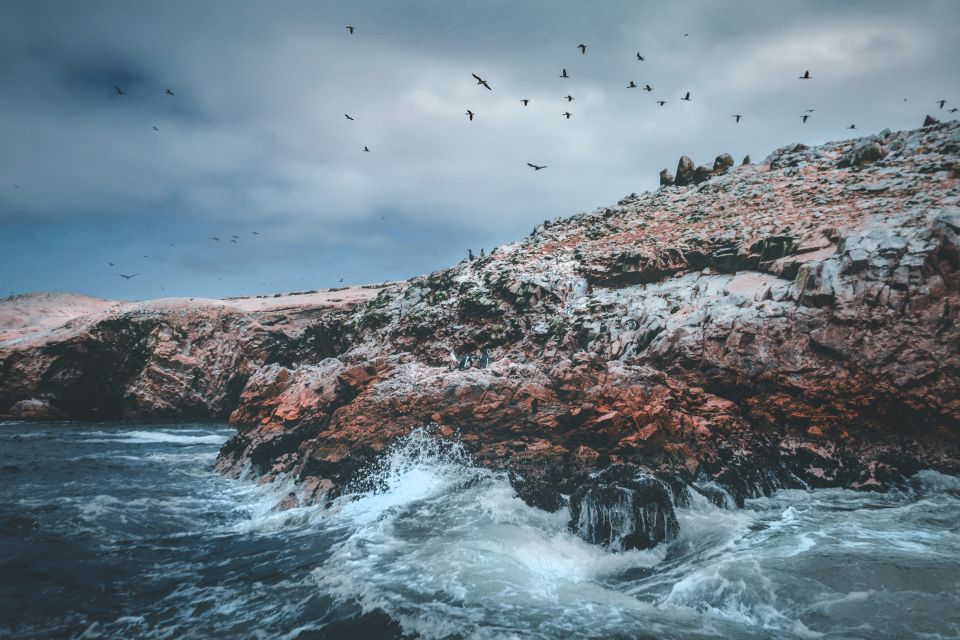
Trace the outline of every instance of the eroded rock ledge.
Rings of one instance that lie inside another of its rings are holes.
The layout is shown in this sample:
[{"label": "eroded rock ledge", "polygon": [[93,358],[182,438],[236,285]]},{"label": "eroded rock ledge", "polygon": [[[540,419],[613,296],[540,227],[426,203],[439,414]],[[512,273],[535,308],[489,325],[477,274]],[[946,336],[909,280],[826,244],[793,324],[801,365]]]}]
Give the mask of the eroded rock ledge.
[{"label": "eroded rock ledge", "polygon": [[[372,300],[298,306],[295,311],[161,310],[86,315],[71,321],[83,329],[0,346],[0,413],[22,417],[96,417],[90,398],[119,418],[230,416],[239,434],[222,449],[217,468],[226,473],[291,474],[303,482],[308,499],[330,499],[365,465],[399,436],[427,423],[463,441],[480,463],[507,471],[521,498],[552,510],[574,495],[574,528],[591,530],[587,537],[612,539],[608,518],[594,509],[579,525],[584,495],[651,520],[652,526],[620,535],[615,545],[635,546],[670,537],[672,515],[649,483],[655,477],[680,500],[682,483],[715,502],[738,501],[784,486],[886,487],[925,467],[960,472],[960,250],[960,125],[946,122],[915,130],[809,147],[791,144],[757,164],[728,163],[696,185],[662,187],[587,214],[546,222],[526,239],[446,270],[372,290]],[[493,361],[486,369],[457,370],[449,355],[488,349]],[[629,477],[607,482],[608,469],[629,469]]]}]

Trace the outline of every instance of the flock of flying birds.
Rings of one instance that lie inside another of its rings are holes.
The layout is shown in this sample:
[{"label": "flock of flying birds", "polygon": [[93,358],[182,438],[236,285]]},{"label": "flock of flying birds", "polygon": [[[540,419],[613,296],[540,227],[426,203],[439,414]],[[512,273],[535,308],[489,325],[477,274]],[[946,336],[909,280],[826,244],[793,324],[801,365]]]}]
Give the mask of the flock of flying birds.
[{"label": "flock of flying birds", "polygon": [[[649,84],[638,85],[634,80],[630,80],[625,89],[640,89],[649,93],[653,92],[654,88]],[[493,92],[493,88],[488,81],[475,73],[471,73],[477,85]],[[806,123],[814,112],[814,109],[807,109],[800,116],[802,123]],[[540,165],[529,162],[526,164],[536,172],[548,168],[548,165]],[[809,70],[804,70],[803,74],[798,76],[798,80],[812,80],[813,76]],[[473,110],[468,108],[465,114],[469,121],[473,121],[477,115]],[[582,43],[575,47],[580,50],[581,55],[586,55],[588,44]],[[566,68],[562,68],[558,78],[567,79],[571,78]],[[691,92],[687,91],[679,100],[688,102],[692,101]],[[119,86],[115,86],[116,96],[126,96],[126,91]],[[129,274],[120,273],[119,276],[128,280],[136,277],[139,273]],[[559,114],[568,120],[575,115],[568,110]],[[740,123],[744,116],[743,114],[732,114],[735,123]],[[942,99],[935,102],[941,110],[946,106],[947,101]],[[235,234],[228,240],[232,243],[239,244],[240,237]],[[646,59],[640,52],[636,52],[636,60],[643,63]],[[163,95],[172,97],[176,95],[170,88],[166,88]],[[523,107],[527,107],[532,100],[525,98],[519,100]],[[570,105],[575,99],[573,95],[562,96]],[[356,27],[347,25],[346,28],[350,35],[355,33]],[[667,104],[666,100],[661,99],[655,101],[661,108]],[[356,120],[350,114],[344,114],[346,120],[352,121]],[[958,107],[953,107],[947,110],[953,114],[958,111]],[[365,145],[361,151],[369,154],[370,148]],[[857,129],[854,123],[845,128],[852,130]],[[221,242],[221,237],[213,236],[212,241]],[[251,235],[258,236],[258,231],[253,231]],[[153,130],[159,132],[159,128],[153,125]],[[684,38],[690,35],[684,33]],[[112,262],[107,264],[114,266]]]}]

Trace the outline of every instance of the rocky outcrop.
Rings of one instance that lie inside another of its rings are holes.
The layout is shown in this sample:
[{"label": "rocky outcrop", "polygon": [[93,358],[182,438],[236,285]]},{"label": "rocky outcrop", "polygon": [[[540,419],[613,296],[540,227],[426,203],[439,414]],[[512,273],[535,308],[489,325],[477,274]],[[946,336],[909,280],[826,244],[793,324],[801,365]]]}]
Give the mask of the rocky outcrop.
[{"label": "rocky outcrop", "polygon": [[[368,291],[370,298],[332,304],[333,292],[293,310],[224,307],[138,304],[77,315],[60,328],[0,342],[0,413],[25,417],[91,417],[89,397],[123,418],[229,415],[239,434],[222,449],[217,468],[226,474],[289,475],[301,481],[308,499],[327,500],[339,493],[397,438],[430,423],[440,437],[458,437],[478,463],[506,472],[521,498],[546,510],[571,507],[571,528],[588,539],[626,549],[670,539],[675,523],[663,495],[680,502],[694,495],[732,506],[783,487],[828,486],[874,489],[894,485],[923,467],[960,473],[960,181],[960,124],[945,124],[810,147],[796,143],[777,150],[762,163],[733,166],[724,161],[697,185],[693,162],[682,158],[674,185],[626,197],[616,205],[539,225],[530,237],[442,271]],[[458,355],[490,352],[489,367],[460,369]]]},{"label": "rocky outcrop", "polygon": [[662,186],[672,186],[675,181],[675,177],[666,169],[662,169],[659,175],[659,184]]}]

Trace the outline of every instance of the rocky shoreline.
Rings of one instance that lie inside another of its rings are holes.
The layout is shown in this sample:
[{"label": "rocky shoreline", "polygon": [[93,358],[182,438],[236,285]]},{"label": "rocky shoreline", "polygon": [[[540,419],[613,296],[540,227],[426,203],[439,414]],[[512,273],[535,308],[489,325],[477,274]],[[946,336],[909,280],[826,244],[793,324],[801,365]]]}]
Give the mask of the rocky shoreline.
[{"label": "rocky shoreline", "polygon": [[[423,425],[465,444],[478,463],[505,471],[524,501],[552,511],[569,502],[575,530],[588,539],[618,548],[648,546],[676,534],[671,504],[684,499],[686,486],[717,503],[741,501],[785,486],[887,488],[923,468],[960,473],[960,125],[953,122],[810,147],[791,144],[758,163],[734,166],[729,156],[688,177],[665,175],[658,191],[625,197],[615,206],[539,225],[528,238],[427,276],[360,289],[232,301],[175,300],[129,303],[71,299],[79,311],[48,319],[67,298],[50,296],[46,311],[25,312],[36,295],[0,301],[0,416],[18,419],[229,419],[239,432],[221,451],[217,467],[225,474],[292,475],[302,483],[305,500],[330,500],[397,438]],[[460,356],[486,350],[489,366],[460,368]]]}]

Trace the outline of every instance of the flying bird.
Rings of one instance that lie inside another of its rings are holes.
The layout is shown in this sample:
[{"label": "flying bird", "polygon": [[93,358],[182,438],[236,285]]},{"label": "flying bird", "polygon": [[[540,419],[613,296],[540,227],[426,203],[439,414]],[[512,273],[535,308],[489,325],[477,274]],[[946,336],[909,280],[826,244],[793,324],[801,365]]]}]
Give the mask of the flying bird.
[{"label": "flying bird", "polygon": [[111,266],[115,266],[114,263],[110,262],[108,262],[108,265]]},{"label": "flying bird", "polygon": [[627,86],[626,88],[637,88],[637,86],[634,81],[631,80]]},{"label": "flying bird", "polygon": [[851,130],[856,129],[856,128],[855,124],[851,124],[846,128]]},{"label": "flying bird", "polygon": [[662,100],[658,100],[657,103],[658,104],[662,107],[663,106],[666,104],[666,101]]},{"label": "flying bird", "polygon": [[527,165],[528,166],[532,168],[536,171],[538,171],[542,169],[547,168],[547,165],[539,166],[528,162]]},{"label": "flying bird", "polygon": [[563,115],[569,120],[572,115],[570,112],[565,112],[561,115]]},{"label": "flying bird", "polygon": [[124,95],[127,93],[118,86],[115,86],[115,90],[117,95]]},{"label": "flying bird", "polygon": [[578,47],[581,51],[582,54],[585,54],[587,47],[587,45],[582,43],[578,45]]},{"label": "flying bird", "polygon": [[348,115],[349,114],[344,114],[344,115],[347,120],[354,121],[354,118]]},{"label": "flying bird", "polygon": [[645,91],[650,92],[654,89],[648,84],[645,84],[643,88]]},{"label": "flying bird", "polygon": [[364,152],[369,152],[369,150],[367,146],[364,146],[363,151]]},{"label": "flying bird", "polygon": [[569,76],[565,68],[563,68],[562,70],[562,74],[558,77],[563,78],[569,78]]},{"label": "flying bird", "polygon": [[944,109],[943,108],[946,102],[947,101],[942,99],[936,102],[938,103],[940,109]]},{"label": "flying bird", "polygon": [[346,26],[346,29],[350,32],[348,33],[353,34],[355,30],[355,27],[351,26]]},{"label": "flying bird", "polygon": [[475,113],[468,109],[466,112],[466,116],[467,114],[469,119],[471,122],[474,118]]},{"label": "flying bird", "polygon": [[522,99],[521,102],[524,106],[527,106],[529,102],[529,99]]},{"label": "flying bird", "polygon": [[816,110],[814,109],[808,109],[803,112],[805,113],[812,113]]},{"label": "flying bird", "polygon": [[118,274],[119,276],[124,278],[128,280],[140,274],[137,273],[129,275],[120,273],[122,274]]},{"label": "flying bird", "polygon": [[153,126],[153,130],[159,132],[159,129],[155,126]]},{"label": "flying bird", "polygon": [[250,232],[254,235],[259,235],[259,233],[255,231]]},{"label": "flying bird", "polygon": [[171,89],[167,88],[166,87],[165,94],[165,95],[174,96],[175,96],[174,92]]},{"label": "flying bird", "polygon": [[219,242],[220,241],[221,241],[219,237],[212,237],[212,239]]},{"label": "flying bird", "polygon": [[735,122],[738,124],[743,116],[740,114],[735,114],[731,116],[731,117],[735,118]]},{"label": "flying bird", "polygon": [[951,113],[956,113],[958,110],[957,106],[948,110]]},{"label": "flying bird", "polygon": [[645,58],[638,52],[637,51],[636,56],[637,60],[640,61],[645,61]]},{"label": "flying bird", "polygon": [[686,101],[691,101],[690,94],[690,92],[686,92],[685,96],[682,98],[681,99],[681,100]]},{"label": "flying bird", "polygon": [[477,81],[477,85],[482,85],[488,89],[488,90],[492,90],[488,83],[477,75],[475,74],[471,74]]},{"label": "flying bird", "polygon": [[231,242],[235,244],[238,242],[236,239],[231,239]]},{"label": "flying bird", "polygon": [[234,238],[239,239],[239,236],[235,234],[234,234],[230,237]]},{"label": "flying bird", "polygon": [[806,122],[810,116],[805,114],[801,116],[802,120],[803,123],[807,123]]},{"label": "flying bird", "polygon": [[809,70],[805,70],[804,75],[799,77],[799,79],[812,79],[812,77],[810,74]]},{"label": "flying bird", "polygon": [[568,100],[566,101],[571,102],[574,100],[573,96],[569,95],[563,97]]}]

